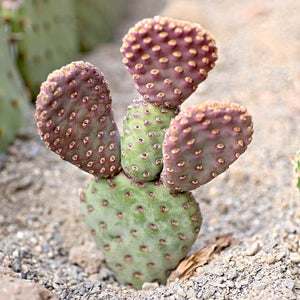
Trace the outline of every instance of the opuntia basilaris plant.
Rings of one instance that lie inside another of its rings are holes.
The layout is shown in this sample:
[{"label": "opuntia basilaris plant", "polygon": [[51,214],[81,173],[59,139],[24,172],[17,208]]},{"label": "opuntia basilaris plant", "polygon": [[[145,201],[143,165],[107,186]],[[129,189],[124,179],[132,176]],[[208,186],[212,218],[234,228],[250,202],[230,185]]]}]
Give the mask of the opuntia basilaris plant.
[{"label": "opuntia basilaris plant", "polygon": [[124,122],[123,135],[120,134],[114,120],[110,90],[103,74],[98,68],[87,62],[77,61],[51,73],[42,85],[37,99],[35,117],[41,138],[48,148],[78,167],[95,176],[88,187],[80,193],[81,208],[86,224],[96,243],[105,255],[107,263],[120,283],[139,289],[144,282],[154,282],[165,283],[170,273],[189,252],[200,230],[202,220],[198,204],[190,191],[208,182],[227,169],[246,149],[251,140],[253,129],[251,117],[245,108],[235,103],[224,102],[204,103],[181,109],[181,104],[192,94],[214,66],[217,56],[217,49],[213,38],[197,24],[157,16],[153,18],[145,19],[136,24],[123,39],[121,51],[124,56],[123,61],[134,80],[142,99],[136,99],[129,105]]}]

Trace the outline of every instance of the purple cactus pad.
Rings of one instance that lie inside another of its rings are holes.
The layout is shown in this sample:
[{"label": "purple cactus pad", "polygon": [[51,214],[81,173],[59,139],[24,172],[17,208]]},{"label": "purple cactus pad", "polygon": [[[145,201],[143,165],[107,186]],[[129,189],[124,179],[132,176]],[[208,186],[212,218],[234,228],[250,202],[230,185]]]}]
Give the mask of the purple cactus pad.
[{"label": "purple cactus pad", "polygon": [[123,43],[121,50],[124,56],[123,62],[127,67],[133,78],[136,84],[136,88],[146,101],[158,104],[162,104],[167,107],[177,107],[196,90],[199,84],[206,79],[208,73],[214,66],[217,56],[217,49],[214,41],[208,32],[201,28],[199,24],[176,20],[165,17],[155,16],[157,17],[142,20],[129,30],[128,34],[123,39]]},{"label": "purple cactus pad", "polygon": [[89,63],[80,61],[74,62],[51,73],[41,87],[40,93],[37,97],[35,118],[39,129],[39,133],[48,148],[59,155],[63,159],[75,165],[85,171],[98,177],[107,177],[115,175],[121,170],[120,163],[120,136],[116,124],[113,119],[113,112],[111,106],[111,98],[109,88],[103,74],[100,70]]},{"label": "purple cactus pad", "polygon": [[165,139],[163,143],[163,152],[164,166],[161,176],[163,183],[168,189],[180,192],[192,190],[208,182],[227,169],[247,148],[252,139],[253,129],[252,119],[245,108],[235,103],[204,103],[199,105],[186,108],[181,111],[171,122],[169,127],[166,132]]}]

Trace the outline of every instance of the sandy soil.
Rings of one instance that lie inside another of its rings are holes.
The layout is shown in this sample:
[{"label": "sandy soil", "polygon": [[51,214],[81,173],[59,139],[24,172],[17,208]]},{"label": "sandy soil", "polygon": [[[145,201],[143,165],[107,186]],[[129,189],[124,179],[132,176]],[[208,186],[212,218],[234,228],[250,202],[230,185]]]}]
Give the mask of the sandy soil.
[{"label": "sandy soil", "polygon": [[[197,268],[194,276],[184,281],[176,280],[167,286],[148,285],[141,291],[134,291],[119,286],[103,261],[103,255],[97,250],[84,226],[79,213],[78,189],[85,186],[91,178],[46,149],[40,140],[33,122],[13,144],[6,155],[0,155],[0,266],[10,268],[22,278],[33,281],[45,287],[60,299],[300,299],[300,195],[296,188],[292,160],[300,145],[299,135],[300,129],[300,65],[299,56],[300,36],[299,2],[293,0],[279,1],[264,0],[230,1],[195,0],[191,1],[170,1],[163,14],[199,22],[215,37],[219,50],[219,58],[215,68],[197,91],[184,105],[217,100],[232,100],[245,105],[253,116],[255,131],[252,143],[246,153],[222,175],[194,192],[203,213],[203,226],[193,250],[204,247],[218,235],[231,233],[233,240],[232,244],[202,267]],[[132,80],[121,62],[120,46],[121,40],[117,39],[115,43],[101,47],[85,58],[100,67],[110,83],[117,122],[121,128],[126,107],[136,95]],[[135,1],[136,9],[129,20],[120,29],[120,38],[138,19],[155,14],[153,6],[146,8],[146,1]],[[0,276],[0,300],[5,288]]]}]

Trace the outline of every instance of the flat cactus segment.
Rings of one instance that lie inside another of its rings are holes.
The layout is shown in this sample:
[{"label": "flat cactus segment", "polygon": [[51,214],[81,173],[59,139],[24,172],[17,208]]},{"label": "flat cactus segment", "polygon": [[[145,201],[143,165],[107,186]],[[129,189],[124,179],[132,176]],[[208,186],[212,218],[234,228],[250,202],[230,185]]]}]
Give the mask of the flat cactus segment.
[{"label": "flat cactus segment", "polygon": [[142,100],[134,100],[132,104],[128,106],[126,117],[124,118],[123,127],[124,133],[121,139],[121,162],[124,172],[138,181],[148,181],[153,180],[158,177],[163,167],[162,152],[162,147],[161,145],[164,139],[165,130],[169,127],[170,120],[177,114],[175,110],[162,107],[154,107],[153,105]]},{"label": "flat cactus segment", "polygon": [[165,283],[169,274],[186,255],[189,251],[197,236],[201,226],[201,216],[198,204],[190,193],[178,193],[170,194],[166,188],[159,182],[138,183],[129,179],[123,172],[112,179],[99,179],[91,182],[87,189],[80,193],[81,210],[85,218],[85,224],[95,240],[96,244],[105,255],[108,264],[115,274],[118,281],[122,284],[131,286],[137,289],[141,288],[144,282],[156,282]]},{"label": "flat cactus segment", "polygon": [[116,174],[121,170],[120,161],[120,135],[113,117],[113,112],[111,106],[111,101],[110,90],[102,72],[100,70],[89,63],[78,61],[70,64],[62,68],[51,73],[46,80],[41,86],[41,90],[37,98],[35,118],[39,129],[39,133],[48,148],[59,155],[63,159],[68,161],[85,171],[98,177],[108,177]]},{"label": "flat cactus segment", "polygon": [[213,68],[217,57],[217,50],[215,42],[208,32],[202,29],[199,24],[176,20],[165,17],[155,16],[157,17],[142,20],[129,30],[128,34],[123,39],[123,43],[121,50],[124,56],[123,62],[127,67],[133,78],[136,83],[137,90],[143,97],[147,101],[163,105],[167,107],[177,107],[197,89],[198,84],[205,80],[209,71]]},{"label": "flat cactus segment", "polygon": [[0,153],[6,150],[9,145],[14,139],[16,134],[25,124],[30,114],[28,93],[26,92],[20,75],[14,62],[14,60],[10,53],[10,50],[7,39],[7,35],[0,29],[0,106]]},{"label": "flat cactus segment", "polygon": [[252,119],[245,108],[235,103],[220,103],[206,103],[184,109],[172,120],[166,133],[163,148],[164,166],[161,177],[166,187],[171,190],[180,191],[192,190],[208,182],[227,169],[247,148],[252,139],[253,129]]}]

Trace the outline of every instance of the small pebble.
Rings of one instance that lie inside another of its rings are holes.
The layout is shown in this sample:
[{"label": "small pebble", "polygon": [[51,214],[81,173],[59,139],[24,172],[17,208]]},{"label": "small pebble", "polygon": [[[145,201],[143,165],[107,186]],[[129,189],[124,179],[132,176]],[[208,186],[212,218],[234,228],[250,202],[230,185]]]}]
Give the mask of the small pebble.
[{"label": "small pebble", "polygon": [[300,263],[300,254],[298,253],[293,252],[291,253],[290,254],[290,260],[294,263]]},{"label": "small pebble", "polygon": [[261,261],[263,263],[272,264],[276,261],[276,257],[273,255],[272,254],[263,252],[261,256],[260,262]]},{"label": "small pebble", "polygon": [[283,251],[279,252],[276,254],[276,260],[279,261],[284,257],[285,257],[286,253]]},{"label": "small pebble", "polygon": [[228,279],[231,280],[236,279],[234,278],[238,277],[238,274],[236,270],[232,270],[230,271],[226,274]]},{"label": "small pebble", "polygon": [[191,287],[194,285],[194,282],[190,280],[188,280],[185,284],[186,286]]},{"label": "small pebble", "polygon": [[256,254],[257,254],[257,253],[259,250],[260,246],[258,242],[254,242],[246,251],[246,255],[248,256],[252,256]]},{"label": "small pebble", "polygon": [[143,283],[142,288],[144,290],[151,290],[155,289],[159,287],[159,284],[156,282],[152,283],[148,282],[144,282],[146,283]]},{"label": "small pebble", "polygon": [[22,264],[20,260],[18,259],[17,259],[13,261],[12,266],[11,266],[14,271],[16,272],[20,272],[22,268]]}]

